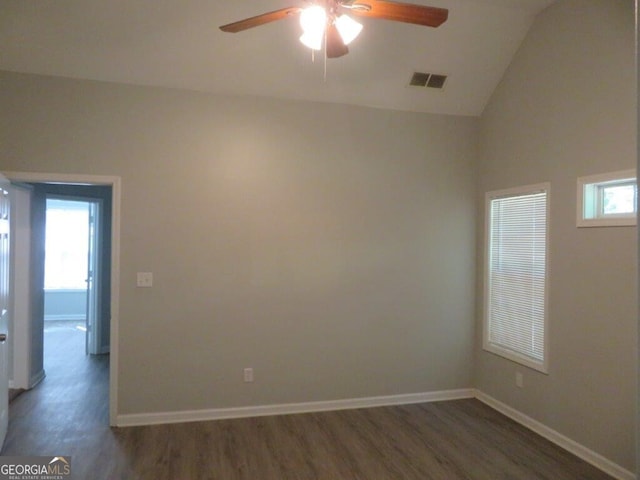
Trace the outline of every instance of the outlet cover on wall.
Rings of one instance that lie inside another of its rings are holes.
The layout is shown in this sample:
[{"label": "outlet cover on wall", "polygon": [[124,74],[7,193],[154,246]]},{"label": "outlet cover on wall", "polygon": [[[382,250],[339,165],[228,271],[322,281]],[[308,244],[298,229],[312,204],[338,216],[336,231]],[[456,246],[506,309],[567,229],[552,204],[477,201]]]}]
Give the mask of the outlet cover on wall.
[{"label": "outlet cover on wall", "polygon": [[516,386],[519,388],[523,388],[524,384],[523,374],[520,372],[516,372],[516,379],[515,377]]},{"label": "outlet cover on wall", "polygon": [[137,275],[137,281],[136,286],[142,288],[149,288],[153,286],[153,273],[149,272],[138,272]]},{"label": "outlet cover on wall", "polygon": [[244,368],[243,373],[244,382],[253,382],[254,380],[254,375],[253,368]]}]

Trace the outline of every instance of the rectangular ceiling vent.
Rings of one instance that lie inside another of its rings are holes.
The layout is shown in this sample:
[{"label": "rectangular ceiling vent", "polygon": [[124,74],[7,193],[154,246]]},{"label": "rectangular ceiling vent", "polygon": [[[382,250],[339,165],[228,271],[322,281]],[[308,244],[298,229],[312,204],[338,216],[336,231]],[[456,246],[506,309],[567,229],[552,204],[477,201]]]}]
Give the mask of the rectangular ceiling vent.
[{"label": "rectangular ceiling vent", "polygon": [[447,79],[446,75],[418,72],[414,72],[409,83],[410,86],[422,87],[438,89],[442,89]]}]

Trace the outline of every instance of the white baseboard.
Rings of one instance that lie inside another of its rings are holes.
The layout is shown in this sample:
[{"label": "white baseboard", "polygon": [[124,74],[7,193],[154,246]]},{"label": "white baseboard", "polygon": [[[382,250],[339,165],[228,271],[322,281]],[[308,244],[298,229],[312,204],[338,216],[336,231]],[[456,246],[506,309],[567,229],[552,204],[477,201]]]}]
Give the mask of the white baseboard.
[{"label": "white baseboard", "polygon": [[476,389],[475,397],[492,408],[517,422],[587,462],[593,465],[606,473],[619,480],[635,480],[636,476],[633,472],[629,471],[599,454],[593,451],[569,438],[511,407]]},{"label": "white baseboard", "polygon": [[46,371],[42,370],[34,376],[24,385],[19,383],[14,380],[9,380],[8,385],[9,383],[9,388],[13,388],[20,389],[29,390],[33,388],[39,384],[45,377],[45,372]]},{"label": "white baseboard", "polygon": [[290,414],[388,406],[470,398],[475,396],[475,389],[459,389],[433,392],[336,400],[243,407],[199,410],[118,415],[116,419],[116,426],[120,427],[146,425],[214,420]]},{"label": "white baseboard", "polygon": [[476,398],[501,413],[526,427],[580,458],[619,480],[636,480],[636,475],[597,453],[509,406],[476,389],[475,388],[397,395],[297,403],[197,410],[117,415],[116,426],[121,427],[202,421],[317,412],[399,405],[471,398]]},{"label": "white baseboard", "polygon": [[38,385],[41,381],[45,378],[46,374],[44,369],[41,369],[36,375],[32,376],[29,382],[29,387],[28,385],[27,389],[31,389]]},{"label": "white baseboard", "polygon": [[44,322],[57,321],[86,321],[86,314],[47,314],[44,318]]}]

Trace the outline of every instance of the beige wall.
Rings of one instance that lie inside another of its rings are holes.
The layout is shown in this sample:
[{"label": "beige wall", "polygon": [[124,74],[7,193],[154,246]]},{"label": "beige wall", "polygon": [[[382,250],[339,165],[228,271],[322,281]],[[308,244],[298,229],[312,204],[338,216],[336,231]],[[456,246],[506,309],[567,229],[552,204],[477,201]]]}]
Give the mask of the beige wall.
[{"label": "beige wall", "polygon": [[[479,389],[633,471],[637,336],[636,253],[636,227],[576,228],[576,177],[636,167],[636,92],[634,58],[634,17],[632,0],[562,0],[540,14],[481,118],[481,159],[478,167],[480,219],[484,218],[482,194],[489,190],[551,181],[549,328],[550,340],[548,375],[538,373],[481,350],[481,338],[478,334],[475,379]],[[478,220],[478,331],[481,326],[482,308],[483,224]],[[524,389],[515,388],[515,371],[524,372]]]},{"label": "beige wall", "polygon": [[[474,330],[475,192],[474,162],[477,154],[477,119],[427,115],[323,104],[232,97],[5,73],[0,73],[0,170],[116,175],[122,177],[119,405],[121,414],[288,403],[467,388],[471,385]],[[154,272],[154,288],[135,289],[136,271]],[[254,384],[242,383],[242,367],[255,368]]]},{"label": "beige wall", "polygon": [[[212,95],[0,72],[0,170],[116,175],[122,177],[119,406],[121,414],[246,406],[422,392],[474,386],[631,470],[634,465],[636,322],[636,228],[575,228],[576,177],[634,167],[636,155],[632,0],[561,0],[540,15],[480,120],[310,103]],[[550,372],[542,375],[481,350],[481,339],[484,191],[551,181]],[[155,284],[152,289],[135,289],[135,272],[153,271]],[[255,367],[256,382],[242,383],[242,368]],[[524,373],[524,389],[515,387],[515,371]]]}]

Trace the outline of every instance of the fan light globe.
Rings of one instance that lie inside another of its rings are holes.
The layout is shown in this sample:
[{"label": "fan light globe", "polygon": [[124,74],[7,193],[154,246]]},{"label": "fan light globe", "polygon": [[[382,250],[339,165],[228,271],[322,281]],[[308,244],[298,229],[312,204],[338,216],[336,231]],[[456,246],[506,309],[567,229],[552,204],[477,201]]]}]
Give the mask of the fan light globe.
[{"label": "fan light globe", "polygon": [[317,5],[316,6],[312,6],[303,10],[300,15],[300,24],[304,32],[308,33],[320,31],[324,31],[326,26],[327,16],[325,9]]},{"label": "fan light globe", "polygon": [[322,42],[324,34],[323,30],[318,32],[314,32],[312,33],[306,32],[300,37],[300,41],[306,46],[311,49],[316,50],[322,50]]},{"label": "fan light globe", "polygon": [[322,42],[326,26],[327,16],[325,9],[316,5],[303,10],[300,15],[300,24],[303,30],[303,33],[300,40],[304,45],[314,50],[320,50],[322,47]]},{"label": "fan light globe", "polygon": [[345,45],[350,44],[360,33],[364,26],[347,15],[342,15],[335,20],[335,25]]}]

